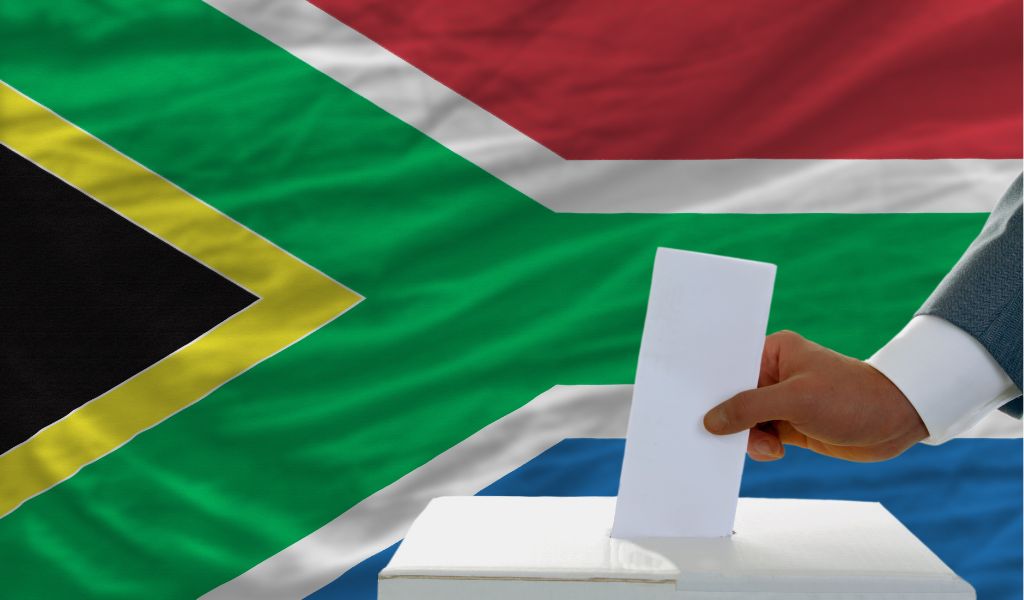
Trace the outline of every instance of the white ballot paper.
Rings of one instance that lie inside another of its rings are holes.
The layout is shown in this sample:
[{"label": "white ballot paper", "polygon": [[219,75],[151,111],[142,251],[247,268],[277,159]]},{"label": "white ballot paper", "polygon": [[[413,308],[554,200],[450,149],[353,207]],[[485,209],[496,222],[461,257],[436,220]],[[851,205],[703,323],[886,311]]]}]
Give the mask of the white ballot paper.
[{"label": "white ballot paper", "polygon": [[628,426],[625,453],[612,533],[615,538],[665,537],[723,537],[732,534],[748,433],[743,432],[727,436],[714,436],[705,430],[701,421],[708,410],[740,391],[756,387],[776,267],[772,264],[663,248],[657,250]]}]

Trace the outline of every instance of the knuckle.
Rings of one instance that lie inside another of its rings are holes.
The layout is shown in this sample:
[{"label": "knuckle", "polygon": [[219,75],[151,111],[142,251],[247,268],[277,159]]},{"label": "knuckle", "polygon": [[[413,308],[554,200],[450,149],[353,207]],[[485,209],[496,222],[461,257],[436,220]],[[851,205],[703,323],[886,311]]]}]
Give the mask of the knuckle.
[{"label": "knuckle", "polygon": [[773,344],[780,349],[785,350],[791,350],[803,342],[804,338],[795,332],[790,330],[781,330],[768,336],[768,343]]},{"label": "knuckle", "polygon": [[797,340],[803,338],[799,334],[791,330],[784,329],[774,333],[770,336],[778,340],[783,341],[792,341]]}]

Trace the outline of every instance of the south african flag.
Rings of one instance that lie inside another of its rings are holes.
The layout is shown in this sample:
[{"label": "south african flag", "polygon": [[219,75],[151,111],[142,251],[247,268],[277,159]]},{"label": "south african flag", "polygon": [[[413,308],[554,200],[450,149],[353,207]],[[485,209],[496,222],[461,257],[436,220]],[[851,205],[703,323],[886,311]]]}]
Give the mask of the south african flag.
[{"label": "south african flag", "polygon": [[[866,358],[900,329],[977,233],[990,209],[1021,169],[1021,5],[1007,0],[666,2],[285,0],[7,1],[0,8],[0,598],[374,598],[376,574],[428,499],[452,494],[611,495],[616,492],[626,419],[655,247],[666,246],[777,263],[778,276],[769,329],[792,329],[851,356]],[[963,438],[874,465],[847,464],[794,450],[779,464],[747,464],[743,495],[880,500],[986,598],[1021,597],[1021,426],[997,413]]]}]

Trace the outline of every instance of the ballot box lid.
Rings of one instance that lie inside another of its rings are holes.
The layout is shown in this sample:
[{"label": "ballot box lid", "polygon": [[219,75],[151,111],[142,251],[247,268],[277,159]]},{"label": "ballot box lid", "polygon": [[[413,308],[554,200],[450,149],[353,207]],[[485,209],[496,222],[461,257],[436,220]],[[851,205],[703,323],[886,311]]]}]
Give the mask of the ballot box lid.
[{"label": "ballot box lid", "polygon": [[660,598],[695,593],[703,597],[777,598],[800,593],[823,598],[867,597],[890,598],[974,598],[974,591],[880,504],[844,501],[741,498],[732,537],[712,539],[651,538],[626,540],[610,538],[615,498],[444,497],[433,500],[415,522],[388,566],[380,574],[382,599],[388,600],[388,590],[395,590],[394,598],[460,597],[460,589],[473,590],[472,595],[484,597],[490,587],[524,599],[547,584],[558,584],[562,597],[574,597],[572,583],[587,584],[591,596],[605,583],[626,591],[613,597]]}]

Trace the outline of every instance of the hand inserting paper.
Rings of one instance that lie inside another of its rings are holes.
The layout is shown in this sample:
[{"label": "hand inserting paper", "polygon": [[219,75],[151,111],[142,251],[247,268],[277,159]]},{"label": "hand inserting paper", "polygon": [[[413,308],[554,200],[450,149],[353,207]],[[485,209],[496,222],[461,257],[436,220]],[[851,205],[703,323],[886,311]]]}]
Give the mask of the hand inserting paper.
[{"label": "hand inserting paper", "polygon": [[888,379],[868,363],[840,354],[810,341],[793,332],[783,331],[768,336],[762,356],[758,388],[740,393],[709,411],[704,419],[705,429],[714,434],[730,434],[749,429],[748,454],[755,460],[765,461],[783,458],[785,443],[806,448],[818,453],[852,461],[871,462],[893,458],[928,436],[928,431],[915,409],[900,390]]},{"label": "hand inserting paper", "polygon": [[758,388],[735,396],[705,415],[705,427],[714,434],[736,433],[751,428],[747,452],[756,460],[771,460],[783,457],[783,443],[806,447],[819,453],[855,461],[876,461],[894,457],[916,442],[941,443],[965,431],[996,407],[1019,419],[1021,415],[1021,255],[1022,176],[1017,178],[991,213],[981,233],[900,334],[864,363],[834,352],[787,331],[768,337],[763,355]]}]

